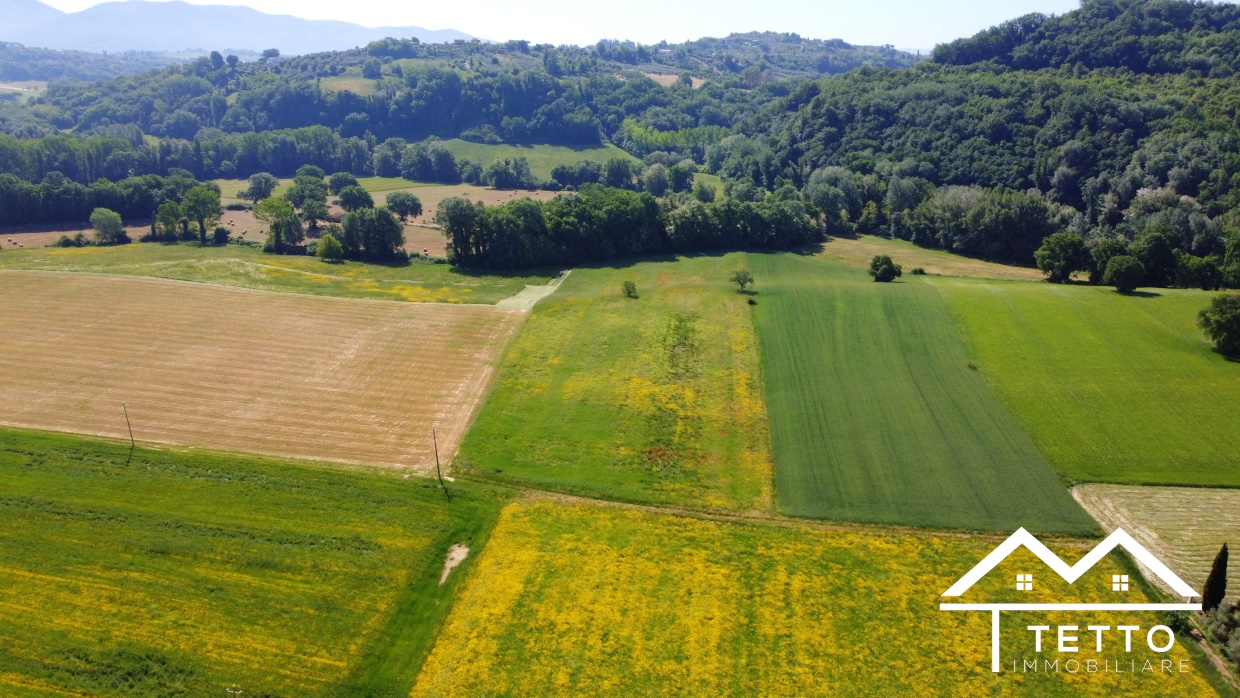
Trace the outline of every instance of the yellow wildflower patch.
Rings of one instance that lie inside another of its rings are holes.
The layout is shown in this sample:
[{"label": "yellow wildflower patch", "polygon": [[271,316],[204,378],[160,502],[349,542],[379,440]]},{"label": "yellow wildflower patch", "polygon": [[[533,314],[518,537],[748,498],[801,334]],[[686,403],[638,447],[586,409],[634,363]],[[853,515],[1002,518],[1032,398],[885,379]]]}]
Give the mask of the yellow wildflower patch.
[{"label": "yellow wildflower patch", "polygon": [[[1087,624],[1154,626],[1154,614],[1006,614],[1002,620],[1003,674],[990,673],[990,614],[939,611],[940,594],[997,545],[996,538],[831,531],[697,520],[616,508],[539,502],[507,506],[414,686],[411,696],[549,695],[1114,695],[1198,696],[1214,692],[1180,644],[1164,655],[1149,652],[1142,635],[1130,654],[1124,651],[1122,634],[1112,633],[1102,654],[1096,654]],[[1057,654],[1054,637],[1045,636],[1041,654],[1035,651],[1027,624],[1080,624],[1078,654]],[[1055,584],[1040,567],[1038,601],[1069,593],[1094,601],[1108,598],[1100,583]],[[1023,569],[1030,561],[1017,555],[973,591],[1003,595],[1010,569]],[[1136,673],[1085,672],[1085,662],[1103,662],[1135,662]],[[1013,671],[1011,661],[1058,660],[1059,672]],[[1117,560],[1106,559],[1095,568],[1099,580],[1121,571]],[[1072,562],[1089,548],[1073,543],[1059,553]],[[1175,672],[1161,671],[1162,659],[1173,661]],[[1077,672],[1068,671],[1065,659],[1079,660]],[[1155,671],[1140,672],[1146,659],[1154,661]],[[1144,596],[1134,587],[1132,601]]]}]

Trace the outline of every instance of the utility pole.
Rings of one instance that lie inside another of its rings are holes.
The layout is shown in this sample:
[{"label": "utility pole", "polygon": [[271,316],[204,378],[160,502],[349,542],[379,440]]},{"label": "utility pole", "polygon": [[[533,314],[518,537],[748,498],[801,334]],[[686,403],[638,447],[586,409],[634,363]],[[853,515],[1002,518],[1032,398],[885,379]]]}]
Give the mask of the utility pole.
[{"label": "utility pole", "polygon": [[127,458],[126,467],[130,464],[136,444],[133,436],[131,423],[127,411],[127,403],[123,402],[122,405],[126,423],[131,441],[131,448]]},{"label": "utility pole", "polygon": [[432,426],[432,432],[434,448],[437,476],[440,484],[449,502],[451,502],[451,496],[444,482],[441,471],[437,446],[437,436],[436,429]]},{"label": "utility pole", "polygon": [[127,411],[127,403],[122,403],[123,410],[128,430],[129,435],[131,440],[131,448],[136,445],[134,438],[130,421]]}]

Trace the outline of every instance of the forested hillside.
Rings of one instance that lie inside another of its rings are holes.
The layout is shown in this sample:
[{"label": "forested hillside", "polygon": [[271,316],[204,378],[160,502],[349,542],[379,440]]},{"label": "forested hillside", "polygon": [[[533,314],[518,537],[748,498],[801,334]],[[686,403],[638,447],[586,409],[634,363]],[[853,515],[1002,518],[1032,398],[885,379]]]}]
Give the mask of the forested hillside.
[{"label": "forested hillside", "polygon": [[[0,128],[21,138],[0,137],[0,172],[16,176],[5,187],[26,192],[54,171],[78,183],[184,169],[197,178],[291,175],[299,166],[433,181],[573,189],[593,183],[663,195],[691,190],[694,170],[719,175],[729,198],[745,203],[801,201],[827,232],[877,232],[964,254],[1032,264],[1044,240],[1057,232],[1076,235],[1096,254],[1075,266],[1100,280],[1111,257],[1137,255],[1151,283],[1214,283],[1217,278],[1240,279],[1240,122],[1240,84],[1231,72],[1240,35],[1235,6],[1160,0],[1091,0],[1061,17],[1028,16],[936,49],[931,62],[907,54],[783,34],[747,34],[675,45],[603,42],[591,47],[555,47],[518,41],[499,44],[430,45],[392,38],[352,51],[248,62],[216,54],[191,63],[105,81],[53,83],[44,97],[0,110]],[[510,144],[617,145],[644,162],[580,163],[539,181],[523,161],[464,162],[434,138]],[[1175,254],[1189,254],[1210,268],[1199,277],[1178,272]]]}]

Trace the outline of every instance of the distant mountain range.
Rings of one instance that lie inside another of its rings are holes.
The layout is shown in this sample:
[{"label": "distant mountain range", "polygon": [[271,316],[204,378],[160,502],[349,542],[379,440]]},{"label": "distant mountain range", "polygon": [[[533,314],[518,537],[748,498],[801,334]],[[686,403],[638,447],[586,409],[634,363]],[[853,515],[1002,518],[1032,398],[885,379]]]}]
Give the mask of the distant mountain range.
[{"label": "distant mountain range", "polygon": [[137,0],[103,3],[75,13],[66,13],[35,0],[0,0],[0,40],[20,43],[26,46],[87,51],[162,51],[173,52],[196,49],[261,51],[272,47],[290,55],[354,48],[385,37],[416,38],[423,42],[440,43],[473,37],[454,30],[430,30],[415,26],[370,28],[339,21],[303,19],[291,16],[267,14],[245,7],[188,4],[182,1],[160,2]]}]

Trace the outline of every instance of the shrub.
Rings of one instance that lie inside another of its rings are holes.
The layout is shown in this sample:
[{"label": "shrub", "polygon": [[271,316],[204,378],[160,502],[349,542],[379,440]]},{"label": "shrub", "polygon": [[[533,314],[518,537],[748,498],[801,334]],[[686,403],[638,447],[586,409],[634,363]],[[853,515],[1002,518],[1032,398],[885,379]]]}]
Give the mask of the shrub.
[{"label": "shrub", "polygon": [[343,257],[343,247],[336,237],[330,233],[327,233],[318,241],[316,251],[319,258],[324,261],[334,263],[341,261]]},{"label": "shrub", "polygon": [[96,233],[96,239],[99,245],[110,245],[128,243],[129,239],[124,230],[120,214],[105,208],[95,208],[90,217],[90,222]]},{"label": "shrub", "polygon": [[1214,297],[1210,306],[1199,312],[1198,323],[1214,344],[1217,351],[1227,356],[1240,357],[1240,293],[1224,293]]},{"label": "shrub", "polygon": [[1157,614],[1159,624],[1166,626],[1176,633],[1187,633],[1191,626],[1188,612],[1182,611],[1160,611]]},{"label": "shrub", "polygon": [[83,233],[79,232],[72,238],[66,235],[62,235],[55,244],[55,246],[62,247],[83,247],[89,245],[90,243]]},{"label": "shrub", "polygon": [[914,267],[910,272],[910,274],[915,275],[926,275],[926,271],[921,267]]},{"label": "shrub", "polygon": [[633,299],[637,299],[638,297],[637,288],[635,283],[631,281],[623,281],[621,285],[622,294],[627,297]]},{"label": "shrub", "polygon": [[251,206],[243,203],[237,202],[227,203],[223,208],[226,210],[235,211],[241,211],[250,210]]},{"label": "shrub", "polygon": [[1128,255],[1118,255],[1109,260],[1103,278],[1103,284],[1114,286],[1120,293],[1130,293],[1140,286],[1144,280],[1146,272],[1144,265],[1135,257]]},{"label": "shrub", "polygon": [[902,269],[901,265],[895,263],[889,255],[876,255],[872,260],[868,273],[873,277],[875,282],[890,282],[902,275]]},{"label": "shrub", "polygon": [[231,236],[231,231],[226,227],[222,226],[218,226],[213,230],[212,242],[216,245],[224,245],[228,243]]}]

